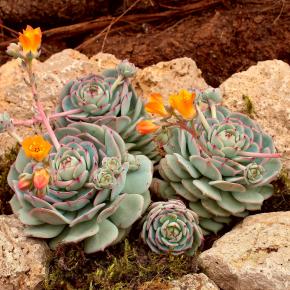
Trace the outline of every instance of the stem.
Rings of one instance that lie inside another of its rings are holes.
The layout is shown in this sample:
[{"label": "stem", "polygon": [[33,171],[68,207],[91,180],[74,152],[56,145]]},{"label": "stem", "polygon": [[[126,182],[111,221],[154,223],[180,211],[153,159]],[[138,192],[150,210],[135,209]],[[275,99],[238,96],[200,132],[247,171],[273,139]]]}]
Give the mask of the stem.
[{"label": "stem", "polygon": [[112,85],[110,91],[111,94],[116,88],[123,80],[123,78],[120,74]]},{"label": "stem", "polygon": [[282,157],[282,154],[280,153],[268,153],[246,152],[242,151],[238,153],[240,154],[239,155],[247,157],[265,158],[278,158]]},{"label": "stem", "polygon": [[43,109],[43,107],[41,103],[39,102],[36,88],[35,81],[33,74],[32,67],[32,60],[26,60],[27,72],[28,72],[29,80],[29,85],[30,85],[33,96],[34,101],[36,105],[38,112],[41,118],[43,123],[45,126],[53,144],[57,152],[60,148],[60,145],[55,135],[47,117]]},{"label": "stem", "polygon": [[41,119],[35,118],[31,118],[33,119],[25,120],[21,120],[13,119],[12,121],[14,126],[30,126],[35,124],[36,123],[42,122],[41,121]]},{"label": "stem", "polygon": [[22,144],[23,139],[21,139],[23,138],[19,136],[15,131],[16,130],[11,129],[13,130],[7,130],[8,134],[12,137],[16,139],[19,144]]},{"label": "stem", "polygon": [[[38,116],[28,120],[13,119],[12,121],[14,126],[29,126],[42,122],[42,118],[39,116]],[[71,115],[83,112],[83,110],[81,109],[74,109],[65,112],[57,113],[51,115],[46,117],[49,119],[49,120],[59,118],[57,117],[62,117]]]},{"label": "stem", "polygon": [[214,102],[210,101],[209,102],[209,106],[211,110],[212,118],[216,119],[217,117],[216,106]]},{"label": "stem", "polygon": [[49,122],[49,121],[44,112],[42,105],[38,100],[36,104],[36,105],[40,115],[42,119],[42,121],[45,126],[53,144],[57,152],[60,148],[60,145]]},{"label": "stem", "polygon": [[83,112],[83,109],[75,109],[71,110],[59,113],[51,114],[53,115],[48,116],[48,119],[55,119],[59,117],[62,117],[71,115],[81,113]]},{"label": "stem", "polygon": [[200,120],[204,127],[207,132],[208,132],[210,131],[210,127],[204,115],[198,105],[197,103],[196,105],[196,109],[198,113],[198,117],[199,115]]}]

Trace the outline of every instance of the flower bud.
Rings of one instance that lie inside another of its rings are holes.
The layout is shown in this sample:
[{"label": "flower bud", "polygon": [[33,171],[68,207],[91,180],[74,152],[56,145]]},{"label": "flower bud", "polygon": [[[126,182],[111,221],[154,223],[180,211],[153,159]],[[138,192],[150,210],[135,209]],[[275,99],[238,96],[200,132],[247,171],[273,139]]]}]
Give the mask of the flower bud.
[{"label": "flower bud", "polygon": [[15,58],[21,57],[21,46],[20,48],[19,44],[14,43],[10,43],[6,50],[6,53],[10,56],[14,57]]},{"label": "flower bud", "polygon": [[34,187],[38,190],[42,190],[48,185],[50,178],[50,176],[47,170],[43,168],[39,169],[38,169],[34,172],[33,179],[33,183]]},{"label": "flower bud", "polygon": [[27,174],[25,173],[19,176],[18,184],[18,188],[23,191],[27,190],[31,187],[32,183],[32,178],[31,174]]},{"label": "flower bud", "polygon": [[117,70],[119,74],[120,75],[124,77],[124,78],[128,78],[134,76],[136,72],[136,68],[134,64],[130,63],[128,60],[124,60],[117,66]]}]

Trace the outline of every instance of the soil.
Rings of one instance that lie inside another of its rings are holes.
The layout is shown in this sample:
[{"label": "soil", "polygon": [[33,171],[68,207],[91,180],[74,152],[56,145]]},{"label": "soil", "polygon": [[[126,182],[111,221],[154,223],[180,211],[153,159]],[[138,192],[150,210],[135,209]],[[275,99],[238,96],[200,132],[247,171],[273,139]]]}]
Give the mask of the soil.
[{"label": "soil", "polygon": [[[139,24],[130,23],[129,28],[115,33],[109,33],[105,41],[104,36],[99,38],[95,43],[86,46],[81,52],[91,56],[101,51],[113,54],[120,59],[128,59],[140,67],[146,66],[180,57],[189,57],[195,60],[208,84],[216,87],[234,73],[245,70],[259,61],[270,59],[280,59],[290,64],[290,3],[286,1],[267,0],[263,1],[248,0],[224,1],[213,8],[199,11],[186,16],[182,15],[171,17],[155,22],[146,22]],[[58,51],[68,47],[74,48],[87,39],[99,33],[99,31],[92,34],[83,34],[76,37],[54,39],[54,38],[44,39],[43,59]],[[174,7],[180,6],[197,1],[174,1]],[[0,61],[5,62],[8,58],[2,53]],[[125,24],[120,21],[112,27],[117,27]],[[142,13],[142,11],[132,9],[131,13]],[[164,11],[163,7],[158,9]],[[143,11],[148,13],[148,9]]]}]

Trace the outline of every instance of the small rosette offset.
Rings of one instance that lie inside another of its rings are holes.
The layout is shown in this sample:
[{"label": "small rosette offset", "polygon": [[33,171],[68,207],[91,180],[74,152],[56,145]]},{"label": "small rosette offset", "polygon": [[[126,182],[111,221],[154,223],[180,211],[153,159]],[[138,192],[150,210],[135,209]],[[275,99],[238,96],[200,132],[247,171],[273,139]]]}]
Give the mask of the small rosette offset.
[{"label": "small rosette offset", "polygon": [[151,205],[149,209],[149,212],[145,219],[141,236],[143,240],[150,248],[154,252],[160,254],[169,254],[178,255],[182,254],[193,255],[201,245],[203,240],[202,232],[198,224],[198,217],[194,212],[186,208],[183,202],[179,200],[170,200],[166,202],[156,202]]}]

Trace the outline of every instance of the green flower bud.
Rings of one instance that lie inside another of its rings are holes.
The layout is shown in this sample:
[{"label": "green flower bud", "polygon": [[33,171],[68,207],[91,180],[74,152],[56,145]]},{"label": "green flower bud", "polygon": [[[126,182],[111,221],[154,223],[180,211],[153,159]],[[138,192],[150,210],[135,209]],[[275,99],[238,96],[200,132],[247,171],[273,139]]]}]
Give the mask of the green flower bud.
[{"label": "green flower bud", "polygon": [[130,63],[128,60],[124,60],[117,66],[117,70],[119,74],[120,75],[124,77],[124,78],[128,78],[134,76],[136,72],[136,68],[134,64]]},{"label": "green flower bud", "polygon": [[6,53],[10,56],[14,57],[15,58],[21,57],[21,46],[20,48],[19,44],[14,43],[10,43],[8,47],[7,48]]}]

